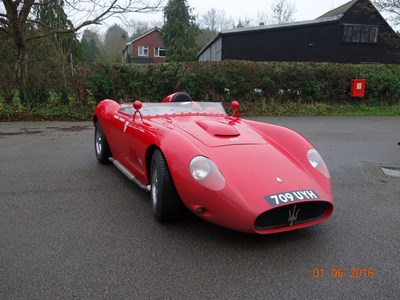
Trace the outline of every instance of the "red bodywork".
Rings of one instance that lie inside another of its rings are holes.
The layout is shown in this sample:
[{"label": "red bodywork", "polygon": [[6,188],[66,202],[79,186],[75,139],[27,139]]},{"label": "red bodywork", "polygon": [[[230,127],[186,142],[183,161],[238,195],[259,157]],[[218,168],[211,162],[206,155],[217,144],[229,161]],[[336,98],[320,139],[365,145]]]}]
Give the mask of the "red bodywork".
[{"label": "red bodywork", "polygon": [[[330,176],[323,174],[311,165],[306,153],[314,148],[304,137],[289,129],[274,125],[227,116],[224,111],[214,107],[208,107],[204,102],[179,104],[169,103],[143,103],[143,107],[136,102],[134,110],[131,104],[119,104],[111,100],[103,100],[96,106],[94,120],[100,122],[114,158],[124,165],[144,186],[149,185],[150,164],[153,151],[158,148],[163,153],[180,198],[187,208],[205,220],[236,231],[266,234],[293,230],[318,224],[328,219],[333,210],[333,201]],[[191,160],[197,156],[205,156],[214,162],[225,179],[225,185],[222,190],[214,191],[200,184],[192,177],[189,167]],[[176,112],[173,108],[179,105],[190,105],[194,109]],[[156,113],[161,106],[161,113]]]}]

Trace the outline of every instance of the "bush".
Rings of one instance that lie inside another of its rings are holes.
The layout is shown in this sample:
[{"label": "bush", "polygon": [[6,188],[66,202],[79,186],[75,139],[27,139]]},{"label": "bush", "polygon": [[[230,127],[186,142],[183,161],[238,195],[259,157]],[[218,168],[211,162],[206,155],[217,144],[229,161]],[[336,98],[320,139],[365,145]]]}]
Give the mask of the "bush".
[{"label": "bush", "polygon": [[[168,94],[178,91],[187,91],[195,100],[218,101],[230,101],[234,99],[247,102],[272,103],[277,105],[289,102],[301,104],[354,104],[359,103],[379,105],[389,105],[398,104],[400,100],[400,66],[394,65],[359,65],[324,63],[251,62],[245,61],[223,61],[217,62],[168,63],[146,66],[140,66],[131,64],[121,65],[98,65],[85,80],[85,86],[97,101],[106,98],[112,98],[119,101],[131,101],[137,99],[144,101],[159,101]],[[361,99],[354,99],[350,97],[350,89],[351,79],[360,78],[366,79],[366,96]]]}]

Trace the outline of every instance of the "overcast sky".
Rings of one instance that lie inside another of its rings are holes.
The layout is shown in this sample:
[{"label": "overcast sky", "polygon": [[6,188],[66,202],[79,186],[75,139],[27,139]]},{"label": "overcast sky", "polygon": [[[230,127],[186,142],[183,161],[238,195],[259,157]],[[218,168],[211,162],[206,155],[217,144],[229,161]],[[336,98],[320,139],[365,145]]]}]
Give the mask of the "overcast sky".
[{"label": "overcast sky", "polygon": [[[259,15],[263,13],[270,15],[271,13],[271,7],[275,0],[191,0],[187,0],[188,4],[193,10],[193,14],[199,17],[213,8],[220,11],[225,11],[225,18],[232,18],[235,20],[241,19],[242,20],[249,19],[257,22]],[[295,17],[295,21],[312,20],[329,11],[341,5],[350,1],[351,0],[287,0],[291,3],[295,5],[296,10]],[[141,14],[134,14],[133,19],[144,21],[162,21],[163,17],[162,11],[158,13],[145,15]],[[166,4],[168,0],[165,1]]]},{"label": "overcast sky", "polygon": [[[242,19],[247,18],[256,20],[260,12],[271,13],[271,6],[274,0],[247,0],[243,1],[233,0],[188,0],[189,6],[194,9],[194,13],[201,15],[213,8],[225,11],[225,15],[228,17],[232,17],[235,19],[241,18]],[[295,20],[298,21],[311,20],[316,18],[328,11],[350,1],[351,0],[287,0],[294,4],[296,8]]]},{"label": "overcast sky", "polygon": [[[252,25],[256,25],[259,20],[259,15],[264,14],[271,15],[271,7],[275,0],[191,0],[187,0],[189,7],[193,9],[192,15],[193,14],[198,17],[198,21],[200,21],[202,15],[213,8],[219,11],[224,11],[226,19],[233,18],[236,22],[239,20],[248,20],[252,21]],[[299,21],[312,20],[335,8],[336,8],[350,1],[351,0],[287,0],[294,5],[296,9],[294,17],[295,21]],[[155,25],[160,26],[163,19],[163,14],[161,10],[159,13],[145,14],[131,14],[127,19],[135,21],[143,21],[155,26]],[[112,19],[105,22],[106,28],[114,23],[115,19]],[[384,17],[390,22],[388,16],[384,14]],[[394,27],[395,30],[400,30],[399,27]],[[169,0],[164,0],[165,4]]]}]

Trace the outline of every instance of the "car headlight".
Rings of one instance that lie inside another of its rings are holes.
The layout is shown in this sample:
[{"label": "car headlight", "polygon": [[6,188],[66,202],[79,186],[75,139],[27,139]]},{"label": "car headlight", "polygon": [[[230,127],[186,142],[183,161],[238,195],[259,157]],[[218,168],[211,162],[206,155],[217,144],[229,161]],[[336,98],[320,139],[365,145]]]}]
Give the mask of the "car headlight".
[{"label": "car headlight", "polygon": [[192,159],[190,163],[190,172],[192,176],[197,182],[205,187],[214,191],[218,191],[222,190],[225,186],[225,179],[220,171],[213,161],[203,156],[197,156]]},{"label": "car headlight", "polygon": [[326,165],[324,161],[316,149],[311,149],[307,152],[307,156],[308,160],[313,167],[328,178],[330,178],[330,174]]}]

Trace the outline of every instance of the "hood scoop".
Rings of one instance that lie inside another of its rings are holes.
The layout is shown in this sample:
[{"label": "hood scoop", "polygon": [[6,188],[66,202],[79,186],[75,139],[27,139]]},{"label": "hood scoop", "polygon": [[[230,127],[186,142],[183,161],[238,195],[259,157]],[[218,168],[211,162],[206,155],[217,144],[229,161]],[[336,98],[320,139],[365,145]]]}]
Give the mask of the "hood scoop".
[{"label": "hood scoop", "polygon": [[196,124],[204,130],[210,134],[214,136],[227,137],[235,137],[240,135],[240,134],[236,128],[226,123],[212,120],[203,120],[201,121],[196,121]]}]

